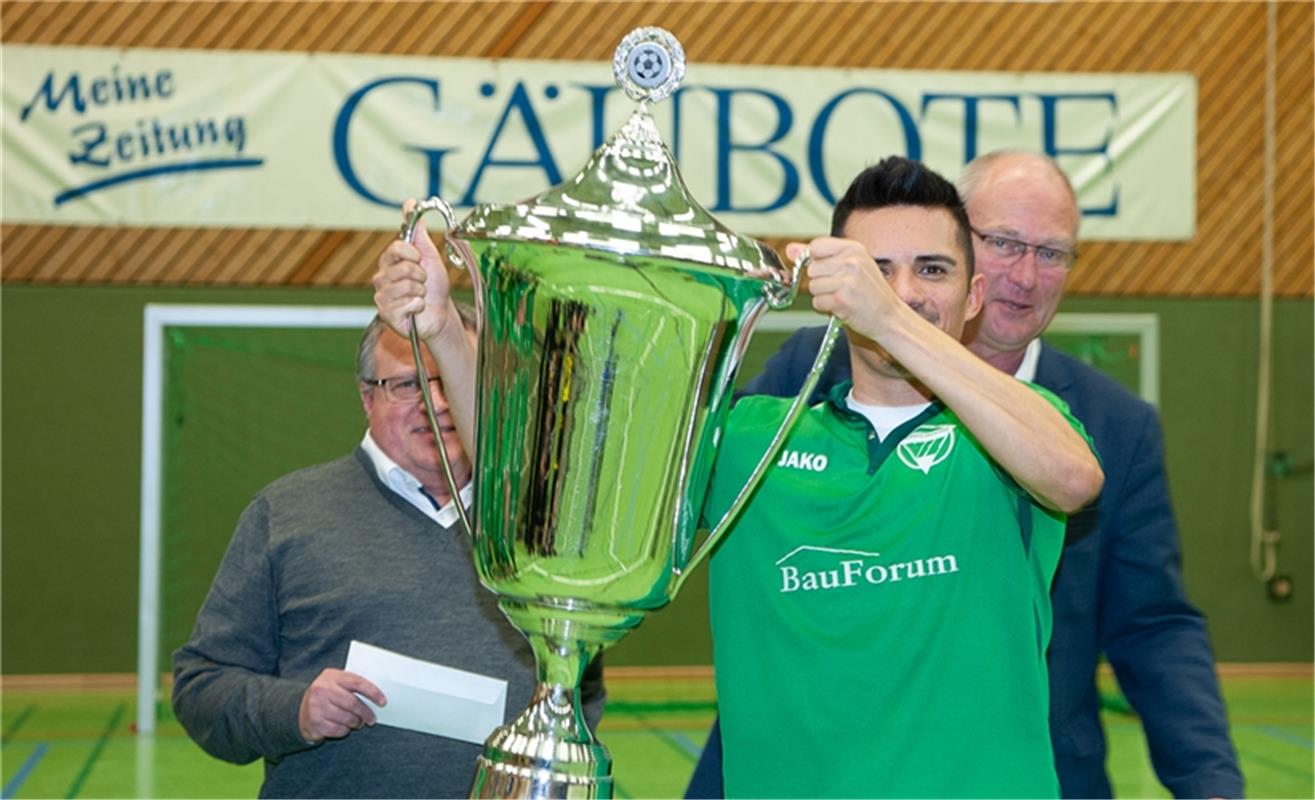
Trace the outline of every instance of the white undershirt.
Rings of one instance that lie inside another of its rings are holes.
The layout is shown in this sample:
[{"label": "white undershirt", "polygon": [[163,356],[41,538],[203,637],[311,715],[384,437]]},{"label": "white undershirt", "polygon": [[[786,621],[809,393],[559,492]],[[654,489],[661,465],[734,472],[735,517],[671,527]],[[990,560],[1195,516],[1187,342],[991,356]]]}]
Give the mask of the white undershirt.
[{"label": "white undershirt", "polygon": [[[852,387],[845,401],[849,409],[865,417],[871,424],[875,430],[879,439],[884,441],[891,432],[926,409],[931,403],[925,403],[903,406],[889,406],[869,405],[858,402],[855,398]],[[1041,346],[1039,339],[1033,339],[1026,348],[1022,362],[1014,375],[1016,379],[1029,382],[1034,382]]]},{"label": "white undershirt", "polygon": [[[398,465],[379,447],[367,430],[360,446],[369,457],[381,481],[408,502],[442,527],[450,527],[458,522],[458,513],[452,500],[438,509],[435,505],[435,501],[426,493],[422,491],[422,485],[419,480]],[[469,508],[473,495],[473,482],[468,482],[459,492],[464,507]]]},{"label": "white undershirt", "polygon": [[917,416],[929,406],[929,402],[903,406],[884,406],[863,404],[856,400],[852,388],[845,400],[849,409],[866,418],[875,430],[879,439],[884,441],[894,429]]},{"label": "white undershirt", "polygon": [[1025,350],[1023,359],[1013,376],[1019,380],[1034,383],[1041,346],[1040,339],[1033,339]]}]

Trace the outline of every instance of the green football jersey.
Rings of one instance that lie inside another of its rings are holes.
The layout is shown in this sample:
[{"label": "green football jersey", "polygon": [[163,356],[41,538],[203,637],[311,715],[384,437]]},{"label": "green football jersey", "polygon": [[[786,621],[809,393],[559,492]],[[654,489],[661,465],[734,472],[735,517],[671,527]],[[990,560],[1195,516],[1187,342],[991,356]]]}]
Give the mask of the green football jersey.
[{"label": "green football jersey", "polygon": [[[843,384],[827,400],[804,413],[763,482],[711,560],[710,595],[726,797],[1058,797],[1048,726],[1048,690],[1045,654],[1051,627],[1049,587],[1062,547],[1065,517],[1042,508],[995,463],[952,411],[937,403],[880,440],[867,420],[846,407],[849,384]],[[726,508],[777,430],[790,401],[779,398],[749,397],[735,405],[727,426],[704,516],[715,521]],[[1081,431],[1060,399],[1038,388]]]}]

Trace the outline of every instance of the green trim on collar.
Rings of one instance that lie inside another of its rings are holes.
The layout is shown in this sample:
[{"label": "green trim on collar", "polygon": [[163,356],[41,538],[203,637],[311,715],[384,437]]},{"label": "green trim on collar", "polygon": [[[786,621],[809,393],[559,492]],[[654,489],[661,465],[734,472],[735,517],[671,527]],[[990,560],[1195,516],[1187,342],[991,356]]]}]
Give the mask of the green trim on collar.
[{"label": "green trim on collar", "polygon": [[870,421],[864,416],[850,409],[847,404],[847,397],[852,387],[852,380],[837,383],[828,394],[826,401],[831,410],[840,421],[850,427],[866,429],[866,434],[869,466],[866,474],[873,475],[907,435],[923,423],[945,410],[944,404],[938,399],[931,400],[928,407],[911,419],[898,426],[883,440],[878,438],[877,434]]}]

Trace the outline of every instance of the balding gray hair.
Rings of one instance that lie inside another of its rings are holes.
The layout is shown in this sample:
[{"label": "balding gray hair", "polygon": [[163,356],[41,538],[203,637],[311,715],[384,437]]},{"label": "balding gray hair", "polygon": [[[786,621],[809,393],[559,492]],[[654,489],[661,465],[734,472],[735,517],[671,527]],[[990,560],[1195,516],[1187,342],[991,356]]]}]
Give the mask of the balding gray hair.
[{"label": "balding gray hair", "polygon": [[[380,337],[384,331],[389,329],[388,325],[377,313],[365,330],[358,345],[356,357],[357,380],[363,382],[375,380],[378,376],[374,376],[374,355]],[[453,302],[464,327],[469,331],[474,331],[476,327],[475,311],[469,304],[458,301]]]},{"label": "balding gray hair", "polygon": [[971,205],[972,195],[993,165],[1006,158],[1013,157],[1025,157],[1047,166],[1059,179],[1066,189],[1075,208],[1079,207],[1076,193],[1069,178],[1053,159],[1035,152],[1023,149],[1000,149],[979,156],[967,164],[962,171],[956,184],[959,193],[965,205]]}]

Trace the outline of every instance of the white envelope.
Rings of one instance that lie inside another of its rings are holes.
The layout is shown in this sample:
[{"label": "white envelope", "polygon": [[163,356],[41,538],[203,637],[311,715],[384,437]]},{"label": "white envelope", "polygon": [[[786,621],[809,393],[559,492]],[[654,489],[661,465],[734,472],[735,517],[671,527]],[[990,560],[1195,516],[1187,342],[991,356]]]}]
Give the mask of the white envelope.
[{"label": "white envelope", "polygon": [[506,681],[413,658],[358,641],[351,641],[345,669],[364,677],[378,686],[387,699],[387,705],[381,708],[362,696],[362,701],[376,712],[378,723],[480,744],[503,722],[507,688]]}]

